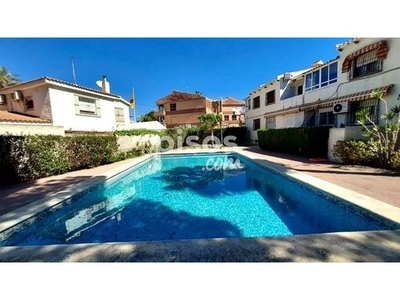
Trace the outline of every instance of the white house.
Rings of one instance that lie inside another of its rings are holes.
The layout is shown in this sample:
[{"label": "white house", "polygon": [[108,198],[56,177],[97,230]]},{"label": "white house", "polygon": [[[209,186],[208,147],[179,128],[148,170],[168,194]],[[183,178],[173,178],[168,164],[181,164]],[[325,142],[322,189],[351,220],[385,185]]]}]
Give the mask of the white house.
[{"label": "white house", "polygon": [[[0,89],[1,98],[0,99],[0,125],[6,125],[12,129],[12,125],[18,123],[19,127],[25,124],[32,126],[40,123],[62,128],[65,131],[114,131],[118,125],[129,124],[129,108],[130,104],[119,95],[111,94],[109,88],[109,84],[104,76],[102,83],[102,90],[96,90],[49,77],[43,77],[6,88]],[[0,128],[0,133],[5,130]]]},{"label": "white house", "polygon": [[[379,117],[384,111],[384,104],[370,98],[371,92],[378,89],[383,92],[390,108],[399,104],[400,94],[400,62],[398,58],[400,54],[400,39],[394,38],[356,38],[336,46],[339,56],[325,63],[319,61],[313,64],[312,68],[294,76],[288,75],[288,84],[281,86],[285,76],[278,78],[280,84],[272,82],[270,88],[253,90],[246,100],[251,103],[257,97],[267,97],[267,93],[275,87],[275,94],[280,96],[273,105],[267,103],[260,103],[261,109],[257,115],[252,107],[246,111],[246,124],[250,131],[252,140],[258,139],[251,123],[260,122],[260,128],[281,128],[307,126],[331,126],[329,142],[330,151],[327,156],[333,160],[331,149],[337,140],[362,137],[361,127],[357,124],[356,111],[366,107],[371,111],[370,117],[376,122],[383,122]],[[261,121],[254,121],[257,117]]]}]

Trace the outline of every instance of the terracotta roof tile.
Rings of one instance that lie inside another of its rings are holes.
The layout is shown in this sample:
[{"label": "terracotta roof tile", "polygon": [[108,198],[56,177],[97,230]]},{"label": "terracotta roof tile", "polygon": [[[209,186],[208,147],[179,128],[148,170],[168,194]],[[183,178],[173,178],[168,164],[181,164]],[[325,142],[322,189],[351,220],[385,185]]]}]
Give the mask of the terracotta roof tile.
[{"label": "terracotta roof tile", "polygon": [[231,97],[227,97],[227,98],[223,100],[223,104],[224,106],[231,105],[238,106],[238,105],[240,106],[244,106],[245,104],[244,102]]},{"label": "terracotta roof tile", "polygon": [[6,111],[0,111],[0,122],[5,122],[24,123],[46,123],[51,124],[51,121],[42,119],[38,117],[29,116],[16,113],[14,113]]},{"label": "terracotta roof tile", "polygon": [[20,83],[20,84],[15,85],[1,89],[0,90],[0,91],[5,89],[12,88],[13,88],[27,84],[34,83],[32,82],[46,81],[53,82],[81,89],[93,92],[118,98],[119,98],[123,99],[118,95],[109,93],[105,93],[100,90],[98,90],[90,88],[75,84],[71,83],[61,80],[45,76],[38,78]]},{"label": "terracotta roof tile", "polygon": [[195,99],[207,99],[203,96],[198,94],[193,94],[185,92],[177,91],[173,91],[172,93],[164,97],[157,101],[156,102],[157,105],[161,105],[166,103],[178,101],[192,100]]}]

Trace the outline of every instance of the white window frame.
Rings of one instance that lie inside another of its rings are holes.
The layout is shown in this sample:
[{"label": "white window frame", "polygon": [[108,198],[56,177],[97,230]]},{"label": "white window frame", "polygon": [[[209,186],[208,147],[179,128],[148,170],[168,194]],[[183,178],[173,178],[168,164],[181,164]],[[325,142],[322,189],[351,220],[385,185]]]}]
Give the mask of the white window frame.
[{"label": "white window frame", "polygon": [[[335,61],[309,73],[305,75],[305,84],[304,82],[305,87],[304,92],[308,92],[321,88],[337,83],[338,79],[338,61]],[[336,77],[331,77],[331,69],[336,63]],[[327,70],[328,74],[326,75],[328,76],[326,80],[322,81],[322,70]]]},{"label": "white window frame", "polygon": [[124,108],[119,107],[115,107],[114,110],[115,117],[115,121],[118,123],[125,123],[125,115]]},{"label": "white window frame", "polygon": [[[79,116],[100,117],[101,117],[100,100],[98,99],[85,96],[78,95],[74,95],[75,114]],[[85,103],[88,104],[93,104],[87,106],[88,108],[92,107],[92,110],[83,110],[82,108]]]}]

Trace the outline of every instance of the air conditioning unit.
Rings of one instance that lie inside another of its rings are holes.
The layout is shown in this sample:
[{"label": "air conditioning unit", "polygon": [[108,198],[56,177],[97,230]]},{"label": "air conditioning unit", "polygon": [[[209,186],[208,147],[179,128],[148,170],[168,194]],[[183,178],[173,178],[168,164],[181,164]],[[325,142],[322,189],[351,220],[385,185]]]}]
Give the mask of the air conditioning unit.
[{"label": "air conditioning unit", "polygon": [[333,113],[336,114],[347,113],[349,110],[349,106],[347,100],[346,102],[342,102],[338,103],[333,106]]},{"label": "air conditioning unit", "polygon": [[5,95],[1,94],[0,95],[0,105],[5,104],[6,100],[5,97]]},{"label": "air conditioning unit", "polygon": [[23,98],[22,92],[20,91],[16,91],[11,94],[12,98],[12,100],[17,101],[22,100]]}]

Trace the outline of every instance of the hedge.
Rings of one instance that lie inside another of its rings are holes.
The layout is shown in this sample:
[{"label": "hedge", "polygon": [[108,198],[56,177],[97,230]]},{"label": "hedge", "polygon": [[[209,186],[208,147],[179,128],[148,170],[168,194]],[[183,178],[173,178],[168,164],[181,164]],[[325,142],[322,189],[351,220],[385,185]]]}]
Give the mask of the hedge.
[{"label": "hedge", "polygon": [[315,157],[326,158],[327,156],[329,132],[330,127],[301,127],[299,128],[271,129],[261,129],[257,131],[258,137],[258,144],[261,149],[275,152],[298,155],[305,157]]},{"label": "hedge", "polygon": [[14,183],[60,174],[70,171],[94,167],[113,162],[119,159],[118,154],[118,146],[115,136],[102,136],[92,135],[64,137],[65,136],[43,135],[21,136],[4,135],[6,136],[0,136],[0,185]]},{"label": "hedge", "polygon": [[[247,128],[243,126],[241,127],[231,127],[223,128],[223,137],[230,136],[235,136],[236,138],[236,140],[231,142],[235,143],[238,145],[244,145],[242,144],[246,143],[247,137]],[[220,138],[220,130],[215,131],[216,135],[217,136]]]},{"label": "hedge", "polygon": [[[372,142],[363,140],[358,140],[350,139],[352,140],[339,141],[334,145],[333,150],[333,154],[340,159],[343,164],[356,165],[362,165],[374,167],[380,167],[379,157]],[[393,154],[389,161],[389,169],[400,171],[400,150],[396,150]]]},{"label": "hedge", "polygon": [[146,129],[132,129],[128,130],[121,130],[115,131],[115,134],[118,136],[141,136],[149,134],[152,135],[161,135],[161,131],[152,130]]}]

